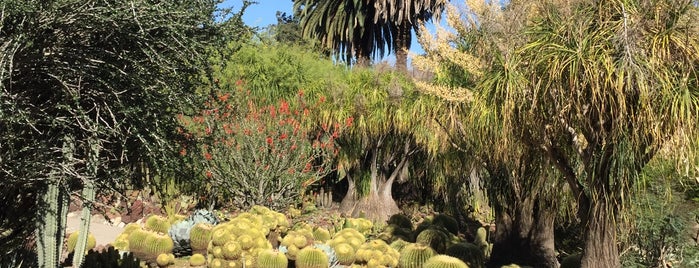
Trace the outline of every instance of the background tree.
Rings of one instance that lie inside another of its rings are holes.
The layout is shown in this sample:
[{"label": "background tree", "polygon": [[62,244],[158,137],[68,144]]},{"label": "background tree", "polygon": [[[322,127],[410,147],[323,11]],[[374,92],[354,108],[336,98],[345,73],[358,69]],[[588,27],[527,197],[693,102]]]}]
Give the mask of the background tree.
[{"label": "background tree", "polygon": [[[450,141],[468,157],[466,165],[478,172],[481,183],[485,187],[489,202],[494,211],[496,229],[492,236],[493,247],[488,267],[498,267],[512,263],[542,267],[556,267],[558,263],[554,246],[554,221],[557,212],[558,186],[554,182],[557,174],[546,168],[548,164],[542,154],[537,148],[512,140],[502,135],[504,130],[500,110],[497,104],[479,96],[479,84],[488,77],[485,68],[491,59],[503,57],[510,48],[523,40],[520,32],[528,15],[532,10],[530,4],[513,1],[503,8],[500,3],[487,4],[480,1],[468,1],[462,9],[452,6],[447,7],[446,19],[453,31],[449,31],[437,26],[437,36],[425,32],[419,41],[426,49],[425,55],[416,57],[413,61],[418,69],[432,70],[435,74],[435,80],[430,83],[418,82],[421,91],[438,96],[453,105],[452,113],[437,116],[441,126],[450,133]],[[457,177],[450,185],[461,183],[470,178]],[[509,77],[498,77],[499,81],[508,81]]]},{"label": "background tree", "polygon": [[421,22],[428,21],[435,17],[439,17],[446,1],[442,0],[417,1],[411,0],[396,0],[364,1],[342,0],[321,1],[317,0],[296,0],[294,4],[295,16],[299,18],[304,37],[318,41],[350,65],[356,57],[356,63],[361,66],[367,66],[372,58],[381,57],[386,53],[394,52],[396,56],[396,67],[400,70],[407,70],[407,53],[411,44],[412,30],[418,30],[417,26]]},{"label": "background tree", "polygon": [[[697,8],[688,1],[582,1],[569,6],[544,6],[540,19],[535,21],[527,36],[528,40],[513,58],[493,65],[493,79],[488,94],[494,102],[502,103],[505,127],[512,138],[543,149],[547,157],[563,176],[571,189],[578,206],[578,214],[584,228],[583,267],[616,267],[620,265],[616,238],[618,215],[626,209],[627,199],[640,171],[664,144],[673,139],[679,139],[681,145],[690,145],[696,126],[698,100],[696,67],[699,62],[696,20],[689,19],[697,15]],[[679,145],[675,150],[691,158],[694,151]],[[515,83],[503,82],[497,77],[520,77]]]},{"label": "background tree", "polygon": [[[218,17],[216,1],[184,1],[153,4],[147,1],[48,1],[7,1],[0,2],[3,14],[0,26],[1,61],[0,128],[0,171],[3,196],[17,196],[25,211],[12,215],[3,214],[2,228],[13,235],[1,237],[3,250],[14,251],[17,241],[26,239],[33,231],[33,222],[38,224],[36,235],[40,266],[56,267],[63,239],[68,197],[76,189],[84,188],[86,214],[83,218],[85,228],[89,223],[89,213],[95,192],[123,187],[137,163],[146,163],[156,169],[165,168],[177,153],[177,114],[196,100],[192,77],[200,74],[199,68],[207,57],[206,53],[226,23]],[[241,24],[230,29],[246,29]],[[22,227],[12,222],[23,222]]]}]

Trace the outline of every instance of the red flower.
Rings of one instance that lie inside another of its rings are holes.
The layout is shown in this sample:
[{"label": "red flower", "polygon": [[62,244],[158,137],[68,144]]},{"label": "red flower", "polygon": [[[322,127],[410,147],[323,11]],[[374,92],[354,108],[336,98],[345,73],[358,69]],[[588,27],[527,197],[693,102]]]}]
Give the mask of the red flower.
[{"label": "red flower", "polygon": [[298,92],[298,95],[302,97],[304,96],[304,92],[301,88]]},{"label": "red flower", "polygon": [[289,114],[289,103],[283,100],[282,100],[280,104],[279,111],[280,114]]},{"label": "red flower", "polygon": [[204,157],[206,160],[210,160],[212,159],[212,155],[210,153],[206,152],[204,153]]},{"label": "red flower", "polygon": [[280,136],[280,140],[283,140],[287,138],[289,136],[285,133],[282,133]]},{"label": "red flower", "polygon": [[352,126],[354,119],[351,115],[350,117],[346,119],[346,123],[345,121],[347,127],[348,127]]},{"label": "red flower", "polygon": [[324,103],[326,100],[325,96],[320,96],[319,101],[320,103]]},{"label": "red flower", "polygon": [[230,94],[229,93],[225,93],[227,94],[219,95],[219,97],[218,97],[220,101],[224,102],[227,101],[230,96]]},{"label": "red flower", "polygon": [[273,139],[271,137],[267,137],[266,142],[271,145],[273,143]]},{"label": "red flower", "polygon": [[182,148],[179,153],[181,156],[185,156],[187,153],[187,152],[186,148]]},{"label": "red flower", "polygon": [[214,176],[213,175],[211,171],[209,170],[207,170],[206,173],[206,177],[210,178]]}]

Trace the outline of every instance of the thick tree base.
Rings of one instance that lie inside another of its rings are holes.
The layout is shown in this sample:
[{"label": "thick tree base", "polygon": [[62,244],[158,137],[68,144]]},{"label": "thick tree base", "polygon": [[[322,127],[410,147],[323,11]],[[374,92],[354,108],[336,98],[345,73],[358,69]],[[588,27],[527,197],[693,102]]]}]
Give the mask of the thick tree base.
[{"label": "thick tree base", "polygon": [[376,222],[384,222],[388,220],[391,215],[401,213],[394,199],[390,195],[370,194],[367,196],[356,199],[354,194],[347,194],[343,200],[340,207],[340,212],[348,216],[355,217],[363,217]]}]

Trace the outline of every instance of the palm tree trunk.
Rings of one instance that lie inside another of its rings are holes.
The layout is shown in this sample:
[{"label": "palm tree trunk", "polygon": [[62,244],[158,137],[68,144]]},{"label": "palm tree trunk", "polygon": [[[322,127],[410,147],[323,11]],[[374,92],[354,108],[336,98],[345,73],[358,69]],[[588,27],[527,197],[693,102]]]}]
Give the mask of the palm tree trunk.
[{"label": "palm tree trunk", "polygon": [[591,187],[596,193],[597,199],[586,198],[588,204],[582,204],[580,209],[587,208],[583,213],[582,222],[585,227],[583,252],[581,260],[581,267],[592,268],[614,268],[621,267],[618,248],[616,242],[616,212],[619,211],[618,205],[620,202],[613,200],[609,193],[606,192],[605,181],[609,179],[608,176],[599,176],[591,181],[595,184]]},{"label": "palm tree trunk", "polygon": [[395,65],[396,69],[403,72],[407,72],[407,52],[410,49],[412,36],[411,33],[412,26],[407,19],[398,24],[391,27],[395,35],[393,40],[394,44],[393,45],[395,52],[396,61]]}]

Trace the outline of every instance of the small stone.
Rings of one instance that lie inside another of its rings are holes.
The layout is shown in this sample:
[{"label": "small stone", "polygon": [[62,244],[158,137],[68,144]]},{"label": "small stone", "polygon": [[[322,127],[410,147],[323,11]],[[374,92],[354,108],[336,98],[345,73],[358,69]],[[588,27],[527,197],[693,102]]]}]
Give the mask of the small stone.
[{"label": "small stone", "polygon": [[69,212],[67,215],[67,217],[70,217],[68,218],[72,217],[76,217],[77,213],[73,212]]},{"label": "small stone", "polygon": [[126,224],[123,222],[119,222],[116,226],[120,228],[124,228]]}]

